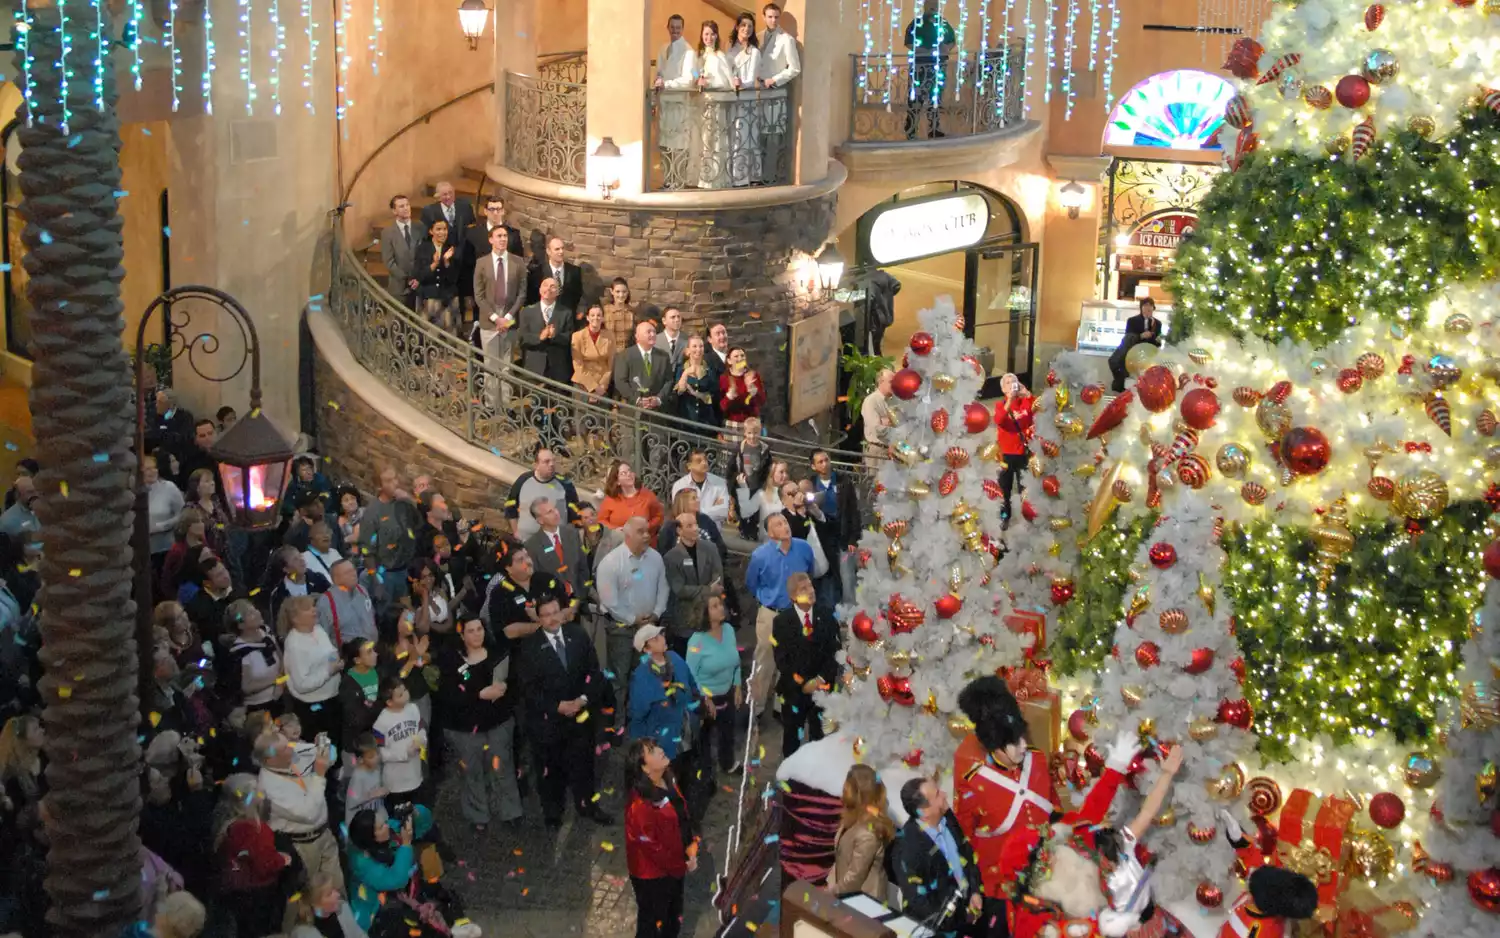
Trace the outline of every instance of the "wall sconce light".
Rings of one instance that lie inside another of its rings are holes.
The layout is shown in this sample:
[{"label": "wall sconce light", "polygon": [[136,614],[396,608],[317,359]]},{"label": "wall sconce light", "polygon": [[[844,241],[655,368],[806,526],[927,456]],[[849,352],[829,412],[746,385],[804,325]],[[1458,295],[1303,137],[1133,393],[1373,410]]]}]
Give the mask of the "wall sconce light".
[{"label": "wall sconce light", "polygon": [[619,148],[609,136],[604,136],[593,153],[599,176],[599,185],[602,199],[606,201],[612,200],[612,192],[620,186],[618,165],[622,154]]},{"label": "wall sconce light", "polygon": [[468,42],[471,51],[477,50],[479,41],[483,34],[489,16],[490,10],[482,0],[463,0],[458,10],[460,21],[461,29]]},{"label": "wall sconce light", "polygon": [[842,279],[845,267],[845,262],[835,243],[830,242],[819,254],[816,259],[818,281],[823,290],[830,293],[838,288]]},{"label": "wall sconce light", "polygon": [[1087,190],[1075,180],[1073,180],[1059,188],[1059,201],[1067,210],[1069,219],[1077,219],[1087,198]]}]

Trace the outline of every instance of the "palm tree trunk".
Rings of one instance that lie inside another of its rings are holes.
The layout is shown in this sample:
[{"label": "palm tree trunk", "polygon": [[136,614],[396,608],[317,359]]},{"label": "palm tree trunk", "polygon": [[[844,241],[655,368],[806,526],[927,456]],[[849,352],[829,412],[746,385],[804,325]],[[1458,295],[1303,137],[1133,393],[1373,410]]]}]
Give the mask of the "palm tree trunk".
[{"label": "palm tree trunk", "polygon": [[[35,361],[31,406],[42,473],[38,481],[44,555],[40,604],[47,766],[46,829],[50,839],[46,884],[56,934],[65,938],[119,935],[140,916],[138,816],[140,808],[136,681],[137,664],[132,595],[132,392],[122,337],[122,222],[116,209],[121,177],[113,76],[106,58],[102,90],[95,88],[93,33],[103,0],[67,0],[65,22],[54,0],[31,0],[29,33],[29,122],[19,128],[21,205]],[[16,70],[23,75],[27,50],[18,48]],[[70,50],[62,72],[63,28]]]}]

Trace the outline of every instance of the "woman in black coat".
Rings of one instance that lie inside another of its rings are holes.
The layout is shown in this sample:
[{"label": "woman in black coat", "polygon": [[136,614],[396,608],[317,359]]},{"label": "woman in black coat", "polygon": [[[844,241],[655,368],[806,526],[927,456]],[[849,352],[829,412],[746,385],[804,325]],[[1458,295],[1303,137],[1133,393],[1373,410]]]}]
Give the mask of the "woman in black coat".
[{"label": "woman in black coat", "polygon": [[448,224],[444,219],[437,219],[429,230],[429,237],[417,245],[414,258],[415,277],[419,284],[417,294],[423,314],[433,323],[451,332],[454,328],[458,303],[457,296],[461,262],[455,239],[449,237]]}]

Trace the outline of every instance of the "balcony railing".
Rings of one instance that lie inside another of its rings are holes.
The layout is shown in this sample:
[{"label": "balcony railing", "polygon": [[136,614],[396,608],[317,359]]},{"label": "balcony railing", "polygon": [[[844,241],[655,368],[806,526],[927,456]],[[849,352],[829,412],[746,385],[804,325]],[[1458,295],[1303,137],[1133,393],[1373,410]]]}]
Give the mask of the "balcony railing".
[{"label": "balcony railing", "polygon": [[887,54],[853,55],[849,140],[853,142],[892,142],[978,135],[1018,124],[1024,120],[1024,42],[1016,41],[966,57],[960,64],[957,53],[942,55]]},{"label": "balcony railing", "polygon": [[587,52],[582,50],[572,51],[544,54],[538,58],[537,72],[539,77],[546,80],[580,84],[587,84]]},{"label": "balcony railing", "polygon": [[[505,164],[512,170],[531,177],[571,185],[583,186],[586,180],[586,83],[505,72],[506,128]],[[544,76],[573,67],[561,62],[545,67]]]},{"label": "balcony railing", "polygon": [[[573,478],[581,492],[601,489],[613,458],[629,460],[644,484],[666,502],[672,483],[683,475],[690,452],[700,450],[707,454],[713,471],[732,481],[735,477],[733,443],[714,428],[670,415],[588,395],[575,386],[554,382],[482,352],[406,309],[378,284],[348,248],[339,226],[335,225],[330,308],[356,361],[382,383],[436,423],[467,441],[513,461],[527,462],[534,446],[541,441],[558,454],[562,470]],[[836,469],[859,483],[862,505],[871,506],[873,481],[880,460],[854,452],[827,450]],[[810,465],[813,452],[824,447],[778,438],[765,439],[773,454],[799,472]]]},{"label": "balcony railing", "polygon": [[651,90],[646,94],[647,191],[697,189],[726,189],[791,183],[796,128],[786,87],[768,90],[720,91]]}]

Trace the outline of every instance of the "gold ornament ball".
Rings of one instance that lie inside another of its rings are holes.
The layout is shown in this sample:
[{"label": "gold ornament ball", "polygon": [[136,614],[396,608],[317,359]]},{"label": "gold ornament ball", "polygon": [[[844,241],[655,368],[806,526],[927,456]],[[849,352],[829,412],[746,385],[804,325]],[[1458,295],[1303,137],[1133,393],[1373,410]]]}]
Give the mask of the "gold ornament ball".
[{"label": "gold ornament ball", "polygon": [[917,480],[913,480],[908,483],[906,491],[908,496],[915,500],[919,500],[924,499],[931,494],[931,488],[927,483]]},{"label": "gold ornament ball", "polygon": [[1418,750],[1409,754],[1405,761],[1403,774],[1408,785],[1419,789],[1427,789],[1436,784],[1442,774],[1440,764],[1426,752]]},{"label": "gold ornament ball", "polygon": [[1222,445],[1217,452],[1215,458],[1215,464],[1219,472],[1227,478],[1236,479],[1242,478],[1249,467],[1251,461],[1251,457],[1248,449],[1237,442],[1230,442]]},{"label": "gold ornament ball", "polygon": [[1421,469],[1405,474],[1397,483],[1392,505],[1397,514],[1416,520],[1429,520],[1442,514],[1449,502],[1449,489],[1446,481],[1436,472],[1430,469]]},{"label": "gold ornament ball", "polygon": [[892,650],[887,653],[886,657],[888,666],[893,670],[904,670],[910,667],[911,663],[911,656],[909,652],[901,650]]},{"label": "gold ornament ball", "polygon": [[973,724],[965,717],[961,715],[957,715],[950,718],[948,722],[948,730],[951,737],[957,740],[963,740],[969,733],[973,731]]},{"label": "gold ornament ball", "polygon": [[1236,763],[1231,763],[1223,768],[1219,775],[1206,781],[1205,786],[1210,796],[1220,801],[1230,801],[1238,798],[1244,788],[1246,779],[1243,769]]},{"label": "gold ornament ball", "polygon": [[1159,353],[1158,347],[1149,343],[1142,342],[1132,347],[1126,356],[1125,361],[1126,370],[1132,377],[1137,377],[1153,364]]},{"label": "gold ornament ball", "polygon": [[1174,807],[1169,806],[1154,818],[1154,824],[1159,827],[1172,827],[1177,821],[1177,815]]},{"label": "gold ornament ball", "polygon": [[1140,705],[1144,700],[1145,692],[1144,688],[1139,685],[1130,684],[1122,686],[1120,690],[1122,701],[1128,708],[1134,709]]},{"label": "gold ornament ball", "polygon": [[922,708],[923,712],[930,716],[936,716],[939,710],[937,700],[933,692],[929,692],[926,700]]},{"label": "gold ornament ball", "polygon": [[1335,133],[1326,137],[1323,142],[1323,147],[1326,153],[1330,155],[1340,155],[1347,150],[1351,142],[1350,134],[1345,133]]},{"label": "gold ornament ball", "polygon": [[1155,737],[1157,728],[1155,719],[1148,717],[1142,719],[1138,722],[1137,731],[1139,737],[1146,738],[1151,738]]},{"label": "gold ornament ball", "polygon": [[1291,427],[1293,419],[1292,411],[1286,405],[1266,397],[1257,406],[1255,417],[1258,426],[1265,437],[1273,441],[1279,441]]},{"label": "gold ornament ball", "polygon": [[1190,722],[1188,732],[1191,739],[1198,742],[1205,742],[1216,737],[1218,732],[1218,725],[1214,719],[1210,717],[1196,718]]},{"label": "gold ornament ball", "polygon": [[1473,329],[1473,320],[1467,313],[1456,312],[1447,317],[1444,323],[1444,330],[1450,334],[1461,335],[1466,335]]},{"label": "gold ornament ball", "polygon": [[1058,414],[1054,421],[1055,427],[1066,437],[1081,436],[1086,430],[1082,420],[1075,413],[1067,412]]},{"label": "gold ornament ball", "polygon": [[1072,518],[1065,517],[1054,517],[1049,520],[1049,528],[1053,531],[1060,531],[1068,529],[1072,526]]},{"label": "gold ornament ball", "polygon": [[956,380],[954,376],[944,373],[939,373],[932,376],[931,380],[931,384],[934,389],[940,392],[945,393],[951,391],[956,384]]},{"label": "gold ornament ball", "polygon": [[1495,444],[1486,448],[1484,456],[1484,461],[1487,468],[1495,469],[1500,467],[1500,444]]},{"label": "gold ornament ball", "polygon": [[1050,556],[1055,557],[1060,556],[1061,550],[1061,544],[1057,541],[1054,540],[1048,545],[1047,552]]},{"label": "gold ornament ball", "polygon": [[1188,631],[1190,624],[1187,612],[1179,607],[1163,611],[1159,617],[1159,623],[1163,632],[1170,635],[1178,635]]},{"label": "gold ornament ball", "polygon": [[1394,868],[1396,856],[1394,848],[1380,832],[1356,827],[1350,833],[1346,842],[1348,851],[1346,867],[1351,873],[1367,880],[1383,878],[1391,873]]},{"label": "gold ornament ball", "polygon": [[1420,137],[1428,138],[1436,131],[1436,122],[1428,115],[1414,115],[1408,119],[1407,126],[1408,130]]}]

